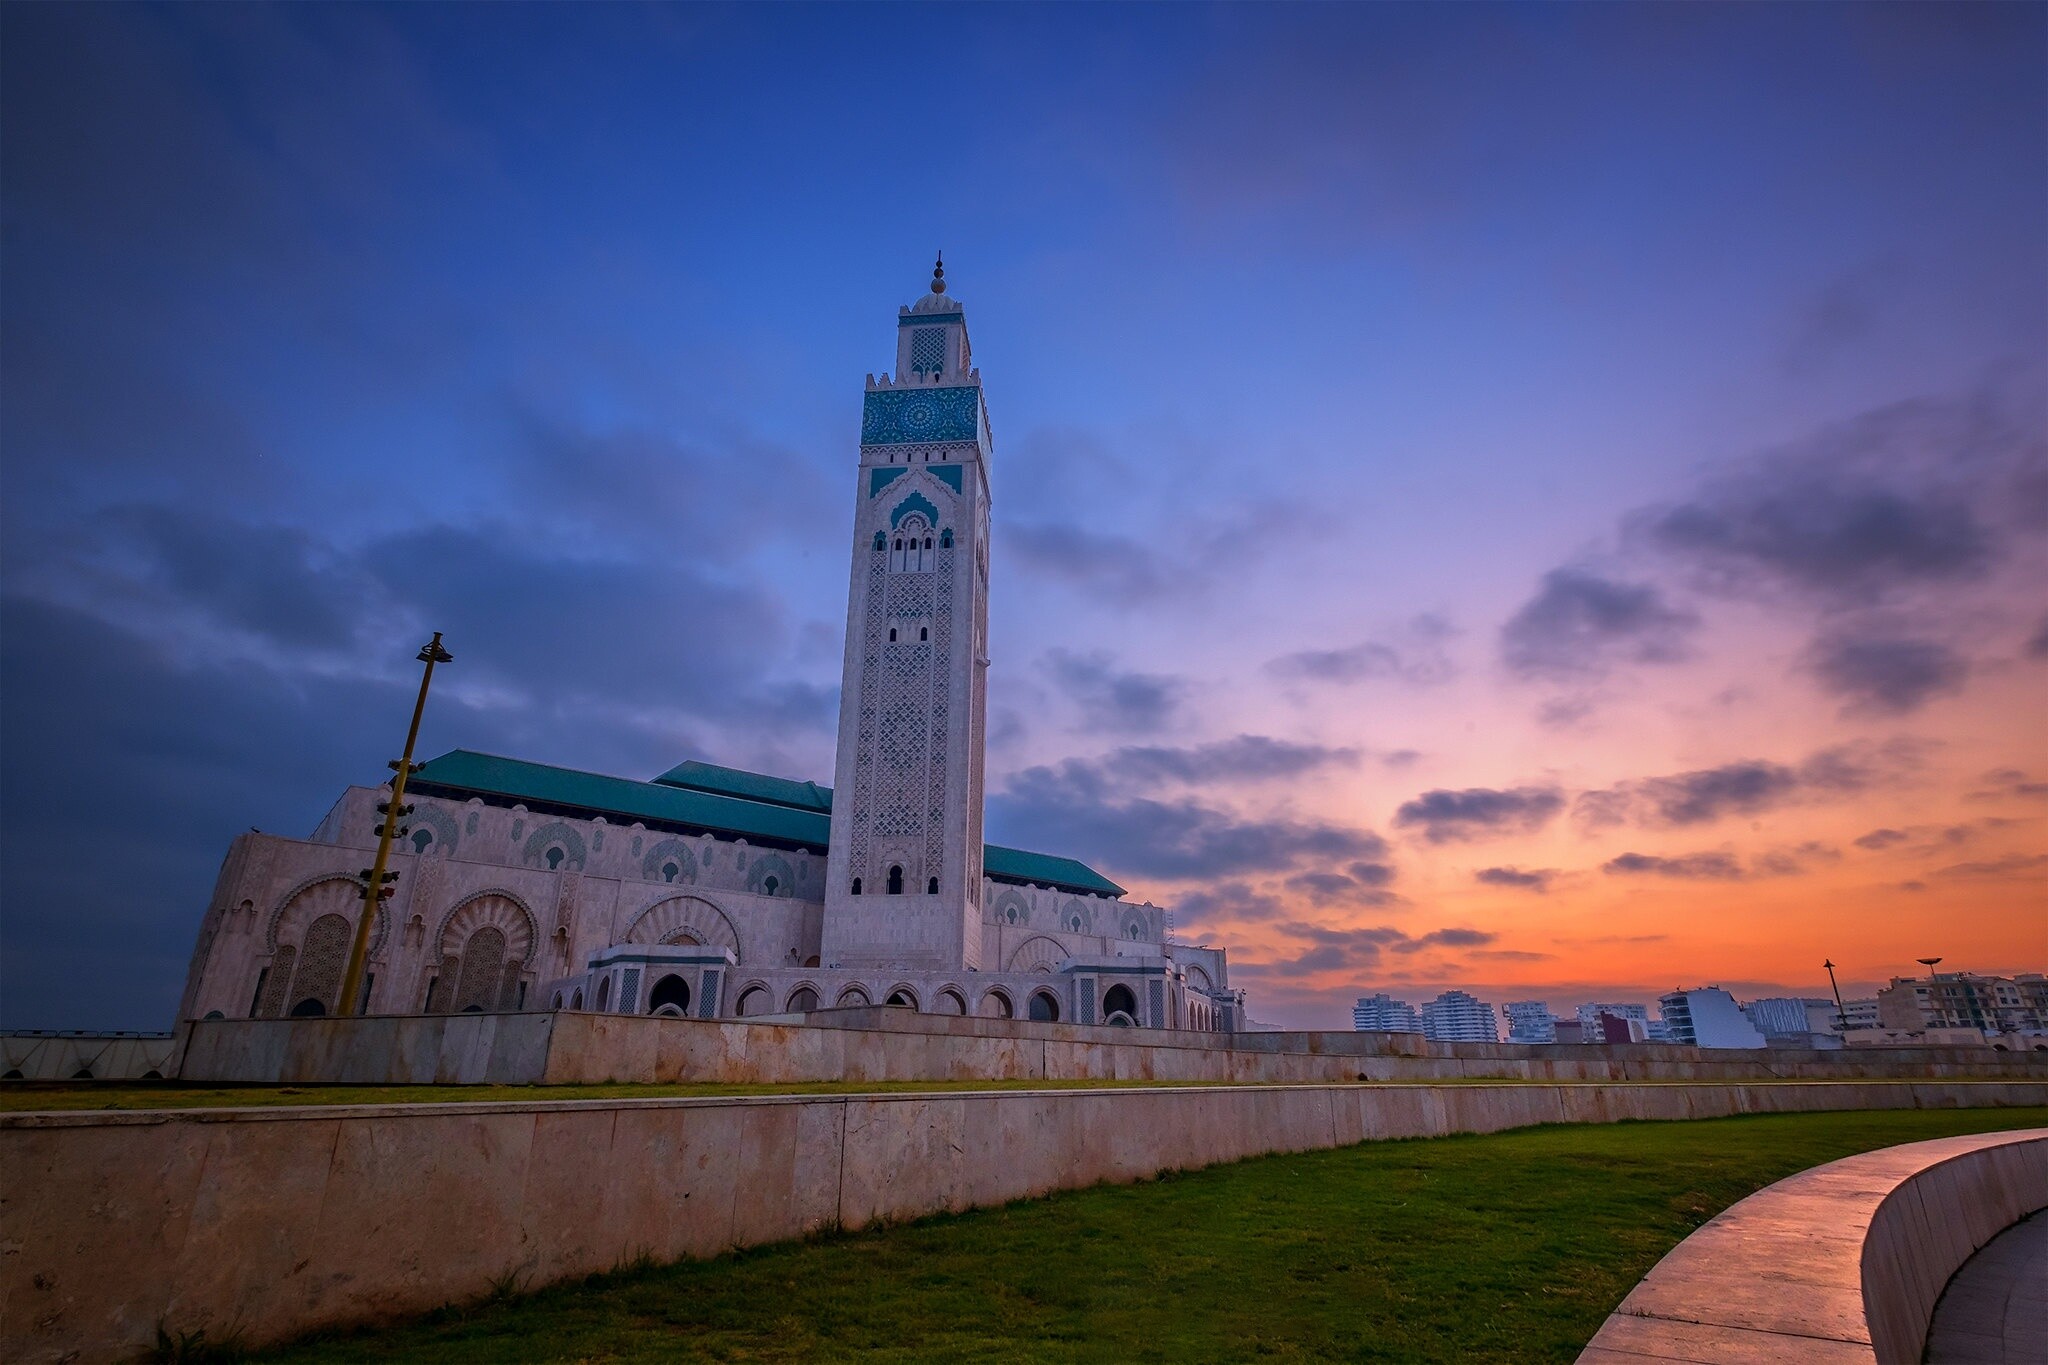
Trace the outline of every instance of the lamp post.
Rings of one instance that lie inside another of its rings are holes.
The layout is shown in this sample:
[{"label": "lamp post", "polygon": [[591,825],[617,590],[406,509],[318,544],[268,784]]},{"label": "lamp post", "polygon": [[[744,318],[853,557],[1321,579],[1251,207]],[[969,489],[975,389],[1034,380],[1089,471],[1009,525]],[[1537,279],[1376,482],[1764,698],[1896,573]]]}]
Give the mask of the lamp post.
[{"label": "lamp post", "polygon": [[1835,974],[1835,965],[1830,958],[1823,963],[1829,975],[1832,991],[1837,1007],[1836,1027],[1838,1032],[1847,1033],[1846,1015]]},{"label": "lamp post", "polygon": [[392,894],[388,884],[397,879],[397,873],[386,871],[392,842],[400,821],[412,809],[402,804],[406,782],[419,765],[413,764],[412,757],[435,664],[453,662],[453,656],[442,646],[442,633],[437,631],[416,657],[425,665],[402,756],[388,764],[395,772],[389,800],[378,805],[383,819],[376,828],[379,840],[373,867],[359,873],[364,909],[358,919],[336,1009],[337,1016],[356,1014],[371,926],[381,903]]}]

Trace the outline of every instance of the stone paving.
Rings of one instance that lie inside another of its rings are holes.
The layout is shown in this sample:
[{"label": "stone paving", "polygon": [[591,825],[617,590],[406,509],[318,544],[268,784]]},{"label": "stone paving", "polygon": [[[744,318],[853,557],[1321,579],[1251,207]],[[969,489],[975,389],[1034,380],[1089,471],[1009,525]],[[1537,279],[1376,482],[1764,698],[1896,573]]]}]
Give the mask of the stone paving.
[{"label": "stone paving", "polygon": [[1925,1359],[1933,1365],[2048,1365],[2048,1212],[2035,1214],[2001,1233],[1966,1262],[1949,1282],[1932,1319]]}]

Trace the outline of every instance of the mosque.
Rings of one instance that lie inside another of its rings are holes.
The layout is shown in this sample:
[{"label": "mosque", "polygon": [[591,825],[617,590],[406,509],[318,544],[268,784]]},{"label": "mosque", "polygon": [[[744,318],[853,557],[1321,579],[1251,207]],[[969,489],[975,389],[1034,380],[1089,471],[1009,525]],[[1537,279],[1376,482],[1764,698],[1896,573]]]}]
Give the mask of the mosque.
[{"label": "mosque", "polygon": [[[1243,999],[1229,988],[1224,951],[1171,942],[1165,914],[1077,860],[983,843],[991,431],[961,304],[947,294],[941,263],[925,296],[899,311],[895,376],[868,377],[864,399],[834,788],[687,761],[646,782],[458,750],[427,761],[408,783],[409,822],[391,857],[398,876],[372,927],[360,1011],[377,1015],[561,1009],[716,1019],[800,1016],[815,1010],[880,1005],[944,1014],[1215,1031],[1240,1028]],[[308,839],[250,832],[233,840],[201,926],[179,1018],[310,1017],[334,1012],[387,788],[351,786]]]}]

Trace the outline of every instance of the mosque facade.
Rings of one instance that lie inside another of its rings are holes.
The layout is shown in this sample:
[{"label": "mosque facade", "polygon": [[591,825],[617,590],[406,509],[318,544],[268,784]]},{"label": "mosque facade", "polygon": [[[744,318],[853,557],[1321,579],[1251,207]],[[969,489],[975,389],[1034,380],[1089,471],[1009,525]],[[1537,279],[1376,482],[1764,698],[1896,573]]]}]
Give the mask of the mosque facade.
[{"label": "mosque facade", "polygon": [[[687,761],[646,782],[458,750],[424,763],[407,786],[405,827],[391,854],[398,876],[372,927],[360,1012],[382,1015],[560,1009],[715,1019],[799,1016],[820,1009],[887,1005],[933,1013],[1226,1032],[1241,1026],[1242,998],[1229,987],[1224,950],[1172,942],[1167,915],[1079,861],[983,842],[991,432],[963,312],[937,269],[927,295],[899,311],[895,375],[869,376],[864,394],[842,691],[833,788]],[[350,787],[308,839],[249,832],[232,841],[195,947],[179,1018],[312,1016],[334,1013],[388,787]]]}]

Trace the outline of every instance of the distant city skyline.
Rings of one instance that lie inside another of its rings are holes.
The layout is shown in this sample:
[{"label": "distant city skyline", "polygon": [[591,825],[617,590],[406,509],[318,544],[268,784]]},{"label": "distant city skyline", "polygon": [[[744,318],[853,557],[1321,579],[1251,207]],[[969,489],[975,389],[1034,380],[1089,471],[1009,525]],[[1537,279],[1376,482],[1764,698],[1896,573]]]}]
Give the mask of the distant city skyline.
[{"label": "distant city skyline", "polygon": [[0,8],[6,290],[0,293],[0,1026],[164,1028],[228,839],[249,827],[303,837],[346,784],[382,778],[404,735],[413,651],[435,629],[453,653],[421,729],[422,756],[464,748],[646,780],[687,758],[830,782],[863,374],[893,363],[874,317],[920,295],[939,247],[993,387],[987,839],[1070,854],[1172,912],[1181,937],[1224,945],[1257,1020],[1337,1028],[1358,993],[1638,1001],[1702,980],[1746,998],[1820,994],[1832,959],[1844,996],[1867,996],[1929,954],[1991,974],[2033,969],[2048,873],[2048,518],[2039,514],[2048,410],[2048,21],[2041,6],[636,7],[12,6]]}]

